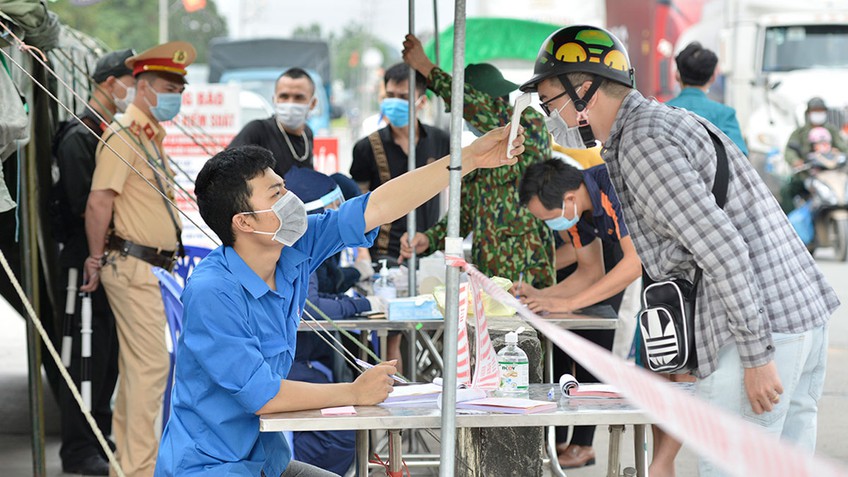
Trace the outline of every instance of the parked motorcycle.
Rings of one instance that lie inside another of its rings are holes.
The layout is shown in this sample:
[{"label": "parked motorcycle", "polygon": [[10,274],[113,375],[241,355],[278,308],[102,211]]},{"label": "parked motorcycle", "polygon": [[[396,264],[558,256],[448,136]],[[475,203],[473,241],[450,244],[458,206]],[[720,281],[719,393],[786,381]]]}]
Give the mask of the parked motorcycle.
[{"label": "parked motorcycle", "polygon": [[[805,165],[795,170],[795,174],[805,174],[804,183],[807,195],[800,200],[806,203],[804,208],[799,207],[799,213],[810,213],[814,232],[812,239],[806,244],[812,254],[817,247],[833,247],[837,261],[846,261],[848,257],[848,161],[845,154],[836,154],[814,154],[809,156]],[[799,235],[804,236],[799,229]]]}]

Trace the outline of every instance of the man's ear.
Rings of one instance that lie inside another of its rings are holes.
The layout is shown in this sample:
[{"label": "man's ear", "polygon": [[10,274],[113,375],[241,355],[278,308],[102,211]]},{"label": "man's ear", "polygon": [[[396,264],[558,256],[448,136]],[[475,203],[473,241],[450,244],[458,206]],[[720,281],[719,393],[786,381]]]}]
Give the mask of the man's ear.
[{"label": "man's ear", "polygon": [[246,218],[251,214],[235,214],[231,220],[231,224],[234,234],[234,235],[238,235],[234,232],[238,231],[244,233],[251,233],[255,230],[253,226]]},{"label": "man's ear", "polygon": [[310,99],[309,109],[310,111],[315,109],[315,108],[317,105],[317,97],[314,96],[314,94],[311,100]]}]

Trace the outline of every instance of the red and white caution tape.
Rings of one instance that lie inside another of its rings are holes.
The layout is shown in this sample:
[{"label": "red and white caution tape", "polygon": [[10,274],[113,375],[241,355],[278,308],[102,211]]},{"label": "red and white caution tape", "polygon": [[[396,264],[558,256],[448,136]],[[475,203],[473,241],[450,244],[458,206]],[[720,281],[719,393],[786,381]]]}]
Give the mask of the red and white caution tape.
[{"label": "red and white caution tape", "polygon": [[468,283],[461,283],[459,286],[459,305],[458,320],[458,345],[457,350],[458,354],[457,363],[457,385],[467,385],[471,383],[470,360],[469,346],[467,328],[468,294]]},{"label": "red and white caution tape", "polygon": [[663,429],[727,472],[740,477],[757,476],[829,477],[848,476],[848,469],[828,459],[814,456],[765,432],[760,428],[669,385],[668,382],[645,370],[631,365],[602,348],[568,331],[555,326],[534,313],[472,266],[454,257],[447,257],[448,265],[464,267],[472,281],[479,283],[490,296],[507,306],[514,307],[532,326],[580,363],[583,367],[606,383],[615,385],[627,399],[650,415]]}]

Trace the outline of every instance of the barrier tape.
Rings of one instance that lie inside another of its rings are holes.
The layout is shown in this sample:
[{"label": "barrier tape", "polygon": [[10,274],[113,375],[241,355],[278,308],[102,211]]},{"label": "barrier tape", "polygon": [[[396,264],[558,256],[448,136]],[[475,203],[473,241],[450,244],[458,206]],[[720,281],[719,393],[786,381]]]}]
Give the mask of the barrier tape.
[{"label": "barrier tape", "polygon": [[541,318],[471,265],[455,257],[446,257],[449,266],[461,266],[493,299],[512,307],[537,330],[580,363],[584,368],[604,382],[615,385],[627,399],[654,419],[663,429],[729,474],[741,477],[790,475],[815,477],[848,476],[848,470],[841,464],[826,458],[817,457],[766,432],[762,429],[706,402],[671,386],[664,380],[644,369],[633,366],[604,349]]},{"label": "barrier tape", "polygon": [[457,362],[457,385],[466,385],[471,384],[470,358],[467,328],[468,294],[468,283],[460,283],[459,288],[458,333],[458,344],[457,351],[458,355]]}]

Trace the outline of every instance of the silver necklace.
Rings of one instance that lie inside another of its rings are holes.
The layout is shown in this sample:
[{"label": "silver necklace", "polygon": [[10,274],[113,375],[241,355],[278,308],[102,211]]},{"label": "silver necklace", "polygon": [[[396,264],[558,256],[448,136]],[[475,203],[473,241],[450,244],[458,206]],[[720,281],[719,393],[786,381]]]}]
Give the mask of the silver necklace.
[{"label": "silver necklace", "polygon": [[282,133],[289,149],[294,159],[295,159],[299,162],[302,162],[306,160],[308,156],[310,151],[309,142],[304,131],[300,135],[304,142],[305,150],[302,156],[297,155],[288,135],[283,127],[278,123],[280,122],[275,121],[279,129]]}]

